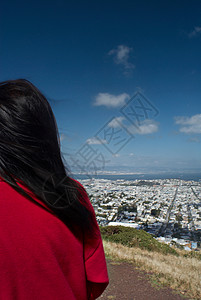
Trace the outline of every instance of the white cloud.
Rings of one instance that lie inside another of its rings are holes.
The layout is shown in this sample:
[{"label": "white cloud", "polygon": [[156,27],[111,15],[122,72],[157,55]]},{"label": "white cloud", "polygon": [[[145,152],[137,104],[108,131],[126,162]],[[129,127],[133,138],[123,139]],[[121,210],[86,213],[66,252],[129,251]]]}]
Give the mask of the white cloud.
[{"label": "white cloud", "polygon": [[94,104],[96,106],[100,106],[102,105],[108,107],[118,107],[122,106],[126,103],[126,99],[130,98],[130,97],[127,93],[123,93],[118,95],[114,95],[107,93],[100,93],[96,96]]},{"label": "white cloud", "polygon": [[130,70],[135,68],[135,66],[127,60],[129,60],[129,58],[130,54],[133,49],[127,46],[123,45],[118,45],[116,49],[113,49],[108,52],[108,55],[113,55],[114,59],[114,62],[119,65],[122,65],[126,70]]},{"label": "white cloud", "polygon": [[200,33],[201,35],[201,27],[197,26],[198,27],[194,27],[194,30],[188,34],[189,38],[195,37],[199,35]]},{"label": "white cloud", "polygon": [[100,139],[100,140],[95,137],[93,137],[88,139],[87,139],[86,143],[89,144],[103,144],[107,143],[107,141],[103,139]]},{"label": "white cloud", "polygon": [[114,128],[121,127],[122,122],[125,118],[121,116],[119,117],[117,117],[113,119],[112,120],[109,124],[108,122],[108,127]]},{"label": "white cloud", "polygon": [[134,156],[134,153],[129,153],[129,156]]},{"label": "white cloud", "polygon": [[158,131],[158,123],[156,121],[149,119],[147,119],[143,121],[142,120],[141,125],[136,126],[132,125],[133,126],[128,127],[128,130],[133,134],[137,134],[142,135],[151,134]]},{"label": "white cloud", "polygon": [[180,125],[180,127],[179,131],[183,133],[190,134],[201,134],[201,114],[197,114],[190,117],[180,116],[175,117],[175,121],[177,125]]}]

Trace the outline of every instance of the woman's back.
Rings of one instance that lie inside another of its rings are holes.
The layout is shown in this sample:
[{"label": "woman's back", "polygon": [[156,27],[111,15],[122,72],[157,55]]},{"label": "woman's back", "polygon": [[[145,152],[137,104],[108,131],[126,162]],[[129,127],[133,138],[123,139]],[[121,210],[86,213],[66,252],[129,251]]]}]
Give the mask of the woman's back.
[{"label": "woman's back", "polygon": [[70,175],[70,171],[64,164],[65,160],[60,149],[60,139],[56,121],[50,105],[46,98],[32,83],[25,79],[18,79],[0,82],[0,216],[0,300],[16,300],[39,299],[58,300],[62,299],[77,300],[95,299],[102,293],[108,283],[107,270],[100,232],[97,224],[94,211],[84,187]]},{"label": "woman's back", "polygon": [[[3,181],[0,181],[0,203],[1,203],[0,216],[0,299],[12,300],[43,299],[54,300],[73,299],[80,300],[93,299],[104,290],[108,283],[107,271],[104,254],[98,228],[94,228],[97,232],[96,238],[92,239],[78,230],[76,235],[66,227],[64,223],[55,216],[27,199],[13,189],[10,185]],[[101,283],[95,287],[90,299],[86,292],[90,293],[89,289],[93,288],[93,283]],[[90,209],[92,205],[88,201]],[[89,200],[86,193],[86,200]]]}]

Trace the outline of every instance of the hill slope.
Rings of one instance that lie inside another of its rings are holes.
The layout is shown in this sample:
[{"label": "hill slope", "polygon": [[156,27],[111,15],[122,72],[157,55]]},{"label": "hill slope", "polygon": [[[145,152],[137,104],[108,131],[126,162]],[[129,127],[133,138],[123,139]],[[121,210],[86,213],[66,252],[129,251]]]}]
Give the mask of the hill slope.
[{"label": "hill slope", "polygon": [[172,248],[155,240],[151,235],[143,231],[132,228],[120,226],[105,226],[107,227],[100,227],[105,251],[107,257],[113,260],[121,260],[130,262],[134,264],[134,266],[149,272],[153,272],[154,281],[165,286],[165,285],[181,292],[192,299],[201,299],[201,288],[200,284],[201,272],[201,265],[200,254],[178,250]]},{"label": "hill slope", "polygon": [[143,230],[139,230],[134,228],[121,226],[107,226],[103,227],[100,227],[101,232],[102,236],[105,240],[113,242],[120,243],[123,245],[130,247],[138,247],[138,248],[150,251],[155,251],[160,253],[169,254],[167,253],[172,254],[178,256],[178,254],[174,249],[169,246],[158,241],[150,234]]}]

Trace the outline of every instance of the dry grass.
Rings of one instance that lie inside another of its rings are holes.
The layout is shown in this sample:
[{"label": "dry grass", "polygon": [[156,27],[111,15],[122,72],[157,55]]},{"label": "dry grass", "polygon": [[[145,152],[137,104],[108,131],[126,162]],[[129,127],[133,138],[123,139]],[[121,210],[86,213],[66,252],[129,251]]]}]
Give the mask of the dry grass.
[{"label": "dry grass", "polygon": [[192,299],[201,299],[201,261],[195,258],[184,257],[182,256],[177,257],[170,254],[166,255],[139,249],[140,248],[129,248],[120,244],[103,241],[103,243],[106,255],[114,259],[126,260],[133,263],[144,270],[153,272],[157,276],[157,280],[163,285],[167,285],[172,288],[179,291]]}]

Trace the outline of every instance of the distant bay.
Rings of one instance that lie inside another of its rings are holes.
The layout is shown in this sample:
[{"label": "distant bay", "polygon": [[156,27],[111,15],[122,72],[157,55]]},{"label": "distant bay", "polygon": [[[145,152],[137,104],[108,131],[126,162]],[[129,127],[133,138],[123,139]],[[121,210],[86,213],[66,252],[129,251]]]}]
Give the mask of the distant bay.
[{"label": "distant bay", "polygon": [[141,174],[100,174],[96,175],[90,174],[77,174],[73,173],[73,177],[78,180],[90,179],[93,178],[97,179],[120,180],[130,180],[128,181],[137,180],[148,180],[167,179],[179,179],[189,181],[201,181],[201,174],[200,172],[198,173],[169,173]]}]

